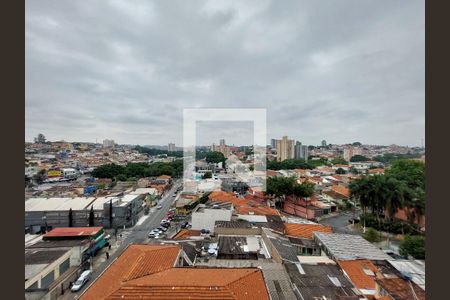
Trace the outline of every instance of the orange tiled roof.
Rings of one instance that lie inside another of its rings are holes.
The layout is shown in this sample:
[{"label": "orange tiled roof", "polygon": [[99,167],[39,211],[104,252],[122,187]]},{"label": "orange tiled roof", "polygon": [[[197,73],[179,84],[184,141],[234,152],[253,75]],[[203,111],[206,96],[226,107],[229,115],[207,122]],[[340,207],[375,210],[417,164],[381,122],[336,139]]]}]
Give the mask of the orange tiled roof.
[{"label": "orange tiled roof", "polygon": [[200,236],[200,230],[195,230],[181,229],[173,238],[173,239],[178,240],[183,239],[187,239],[191,236]]},{"label": "orange tiled roof", "polygon": [[222,191],[213,191],[208,197],[210,200],[227,202],[231,202],[237,198],[233,193]]},{"label": "orange tiled roof", "polygon": [[130,245],[121,255],[92,285],[81,298],[84,300],[91,299],[95,300],[104,298],[119,288],[124,282],[144,276],[162,271],[173,267],[180,251],[180,247],[176,245]]},{"label": "orange tiled roof", "polygon": [[368,275],[364,270],[365,269],[372,271],[375,274],[378,270],[374,264],[370,260],[362,259],[354,260],[338,261],[339,266],[344,270],[355,286],[359,289],[375,289],[375,276]]},{"label": "orange tiled roof", "polygon": [[180,250],[179,246],[135,245],[130,245],[123,253],[93,284],[81,297],[82,300],[91,299],[211,299],[270,299],[267,290],[261,270],[254,268],[192,268],[174,267]]},{"label": "orange tiled roof", "polygon": [[285,234],[290,236],[306,238],[312,238],[313,236],[313,232],[317,232],[332,233],[332,231],[331,227],[325,225],[317,224],[301,224],[285,223]]},{"label": "orange tiled roof", "polygon": [[146,299],[251,299],[249,300],[269,299],[267,290],[261,270],[254,268],[173,268],[158,273],[143,277],[127,282],[121,287],[107,297],[107,299],[141,299],[140,296]]},{"label": "orange tiled roof", "polygon": [[245,205],[236,207],[237,214],[245,215],[249,215],[247,214],[252,213],[255,215],[280,215],[279,211],[275,209],[265,206],[254,206]]},{"label": "orange tiled roof", "polygon": [[334,185],[331,187],[333,191],[346,197],[350,197],[350,192],[348,188],[341,185]]}]

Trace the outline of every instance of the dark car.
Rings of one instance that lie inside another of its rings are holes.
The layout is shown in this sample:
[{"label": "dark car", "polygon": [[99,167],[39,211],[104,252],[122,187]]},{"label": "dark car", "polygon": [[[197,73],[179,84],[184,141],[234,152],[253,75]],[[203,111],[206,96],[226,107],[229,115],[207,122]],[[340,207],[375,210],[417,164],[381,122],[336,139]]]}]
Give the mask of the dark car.
[{"label": "dark car", "polygon": [[351,224],[356,224],[360,222],[360,219],[358,218],[351,218],[347,221]]},{"label": "dark car", "polygon": [[183,222],[181,226],[181,228],[187,228],[189,226],[189,222]]},{"label": "dark car", "polygon": [[162,223],[159,225],[166,228],[170,227],[170,223],[166,222]]}]

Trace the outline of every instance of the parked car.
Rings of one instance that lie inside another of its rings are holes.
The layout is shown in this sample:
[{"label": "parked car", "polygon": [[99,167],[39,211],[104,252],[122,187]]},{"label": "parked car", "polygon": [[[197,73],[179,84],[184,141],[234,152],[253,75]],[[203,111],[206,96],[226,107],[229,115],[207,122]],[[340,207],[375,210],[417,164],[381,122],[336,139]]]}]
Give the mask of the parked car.
[{"label": "parked car", "polygon": [[170,223],[166,222],[162,223],[160,223],[160,226],[167,228],[170,227]]},{"label": "parked car", "polygon": [[161,209],[162,207],[162,205],[158,205],[157,208],[157,209]]},{"label": "parked car", "polygon": [[355,224],[360,222],[360,218],[358,217],[356,218],[351,218],[347,221],[351,224],[355,223],[353,224]]},{"label": "parked car", "polygon": [[189,226],[189,222],[183,222],[181,226],[181,228],[187,228]]},{"label": "parked car", "polygon": [[167,227],[161,226],[157,228],[159,229],[157,230],[163,231],[161,232],[165,232],[169,229],[165,228]]},{"label": "parked car", "polygon": [[84,271],[71,287],[71,291],[74,292],[79,291],[86,282],[90,280],[92,271],[88,270]]}]

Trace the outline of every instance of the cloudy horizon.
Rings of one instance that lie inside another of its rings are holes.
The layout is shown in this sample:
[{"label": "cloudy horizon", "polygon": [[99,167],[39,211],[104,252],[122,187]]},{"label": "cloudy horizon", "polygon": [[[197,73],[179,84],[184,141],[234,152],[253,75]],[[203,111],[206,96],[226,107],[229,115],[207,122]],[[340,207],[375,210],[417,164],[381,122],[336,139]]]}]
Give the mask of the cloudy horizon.
[{"label": "cloudy horizon", "polygon": [[[164,145],[174,141],[178,147],[182,145],[182,116],[184,108],[267,108],[267,140],[287,135],[306,144],[317,145],[324,139],[329,143],[342,144],[358,141],[367,144],[420,146],[425,136],[425,21],[423,1],[360,1],[356,0],[334,1],[113,1],[43,1],[26,1],[26,112],[26,141],[30,141],[41,132],[50,140],[58,140],[92,142],[112,139],[121,144]],[[230,123],[203,128],[199,140],[204,144],[218,143],[220,138],[225,138],[228,144],[244,145],[251,144],[251,126]]]}]

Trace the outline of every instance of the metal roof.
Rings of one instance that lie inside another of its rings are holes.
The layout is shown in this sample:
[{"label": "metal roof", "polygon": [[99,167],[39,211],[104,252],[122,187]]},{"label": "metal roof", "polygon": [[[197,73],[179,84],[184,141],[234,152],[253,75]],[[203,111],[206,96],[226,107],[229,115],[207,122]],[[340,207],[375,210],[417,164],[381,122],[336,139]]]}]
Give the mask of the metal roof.
[{"label": "metal roof", "polygon": [[370,260],[388,260],[392,258],[386,254],[375,246],[360,236],[356,235],[335,233],[328,233],[314,232],[313,234],[317,241],[322,244],[333,258],[339,260],[369,259]]},{"label": "metal roof", "polygon": [[83,210],[88,208],[89,206],[95,199],[94,197],[87,197],[65,198],[59,198],[56,197],[52,198],[31,198],[25,201],[25,212],[40,211],[65,211],[70,209],[75,210]]},{"label": "metal roof", "polygon": [[387,260],[391,265],[400,272],[407,275],[411,276],[413,282],[420,286],[425,291],[425,262],[420,260]]}]

